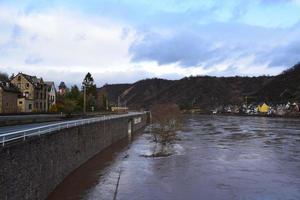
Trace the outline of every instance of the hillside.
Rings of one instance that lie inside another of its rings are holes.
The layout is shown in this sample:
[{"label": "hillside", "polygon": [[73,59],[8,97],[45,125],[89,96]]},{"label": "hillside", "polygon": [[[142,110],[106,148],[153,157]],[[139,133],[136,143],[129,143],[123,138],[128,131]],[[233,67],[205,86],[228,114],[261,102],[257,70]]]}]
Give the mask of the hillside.
[{"label": "hillside", "polygon": [[161,79],[154,78],[156,79],[148,79],[136,82],[137,83],[132,84],[132,86],[126,90],[121,94],[122,99],[120,100],[128,102],[127,103],[127,105],[138,108],[141,107],[147,107],[148,103],[152,104],[156,102],[160,102],[161,98],[163,98],[164,95],[169,89],[176,81],[173,81]]},{"label": "hillside", "polygon": [[105,94],[112,105],[113,104],[117,104],[118,98],[118,96],[122,94],[124,91],[130,87],[131,87],[131,84],[106,84],[102,87],[100,88],[97,88],[98,100],[101,101],[100,99],[102,94]]},{"label": "hillside", "polygon": [[260,101],[277,102],[291,100],[296,100],[300,101],[300,65],[297,65],[277,76],[243,77],[218,77],[204,76],[188,77],[175,81],[160,79],[148,79],[137,82],[133,84],[113,85],[106,85],[99,90],[107,90],[110,102],[114,104],[119,96],[123,105],[126,101],[127,105],[132,108],[147,108],[156,103],[163,103],[170,102],[178,104],[181,108],[186,109],[194,107],[198,107],[208,110],[219,105],[240,104],[244,102],[247,95],[248,102],[262,102]]},{"label": "hillside", "polygon": [[235,104],[243,102],[245,96],[250,94],[253,92],[253,88],[261,87],[264,83],[269,77],[250,78],[248,77],[231,77],[227,78],[221,77],[222,78],[205,76],[203,77],[191,77],[182,79],[173,84],[170,88],[161,95],[160,102],[167,102],[171,101],[178,104],[182,108],[189,108],[193,107],[208,108],[214,107],[220,105],[231,104]]},{"label": "hillside", "polygon": [[298,64],[293,67],[285,71],[264,84],[264,86],[258,90],[256,94],[260,99],[264,99],[265,101],[274,102],[285,102],[291,100],[293,100],[300,101],[300,64]]}]

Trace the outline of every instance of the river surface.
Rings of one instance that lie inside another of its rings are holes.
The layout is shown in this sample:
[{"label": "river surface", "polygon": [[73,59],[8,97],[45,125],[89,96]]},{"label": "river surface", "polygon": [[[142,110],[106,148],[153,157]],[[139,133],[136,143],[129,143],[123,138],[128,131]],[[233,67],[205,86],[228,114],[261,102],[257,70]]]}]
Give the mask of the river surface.
[{"label": "river surface", "polygon": [[122,141],[107,149],[90,160],[66,178],[64,182],[49,196],[49,200],[60,199],[69,200],[111,200],[115,199],[122,200],[246,200],[300,200],[300,121],[295,119],[289,119],[253,117],[208,116],[200,115],[186,115],[184,122],[184,127],[178,134],[179,140],[172,145],[173,155],[159,158],[148,158],[142,155],[149,155],[156,148],[148,129],[134,138],[132,142]]}]

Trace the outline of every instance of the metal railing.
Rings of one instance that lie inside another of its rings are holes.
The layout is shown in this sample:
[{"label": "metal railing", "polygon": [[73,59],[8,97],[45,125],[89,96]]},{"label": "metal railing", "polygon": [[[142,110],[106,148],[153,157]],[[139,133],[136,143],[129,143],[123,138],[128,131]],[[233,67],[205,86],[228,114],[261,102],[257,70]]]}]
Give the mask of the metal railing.
[{"label": "metal railing", "polygon": [[48,125],[41,126],[33,128],[17,131],[7,133],[3,134],[0,133],[0,143],[2,143],[2,146],[5,146],[5,143],[15,140],[23,139],[24,141],[28,137],[34,136],[38,136],[49,133],[61,130],[79,126],[107,120],[118,118],[133,116],[139,115],[144,113],[128,113],[130,114],[113,115],[98,117],[84,119],[68,121],[64,122],[60,122]]}]

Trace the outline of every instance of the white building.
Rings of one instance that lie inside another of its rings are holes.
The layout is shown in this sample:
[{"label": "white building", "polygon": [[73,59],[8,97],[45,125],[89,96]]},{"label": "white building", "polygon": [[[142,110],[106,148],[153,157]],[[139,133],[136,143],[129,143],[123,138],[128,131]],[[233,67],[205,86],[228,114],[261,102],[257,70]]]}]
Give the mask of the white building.
[{"label": "white building", "polygon": [[45,82],[45,83],[47,86],[47,110],[51,109],[52,106],[56,104],[56,94],[57,94],[54,82]]}]

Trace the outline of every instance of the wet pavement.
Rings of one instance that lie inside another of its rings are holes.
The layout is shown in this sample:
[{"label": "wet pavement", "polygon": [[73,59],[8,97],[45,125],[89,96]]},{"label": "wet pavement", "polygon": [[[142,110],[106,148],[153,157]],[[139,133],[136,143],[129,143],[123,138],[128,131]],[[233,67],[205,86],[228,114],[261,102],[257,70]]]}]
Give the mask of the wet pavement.
[{"label": "wet pavement", "polygon": [[122,200],[197,200],[201,199],[208,200],[300,200],[300,121],[295,119],[289,119],[253,117],[208,116],[200,115],[187,115],[185,119],[184,128],[177,134],[181,139],[172,144],[173,156],[158,158],[148,158],[141,155],[151,155],[155,147],[148,129],[141,134],[135,137],[131,143],[124,140],[96,156],[74,172],[50,195],[49,200],[58,199],[111,200],[115,199]]}]

